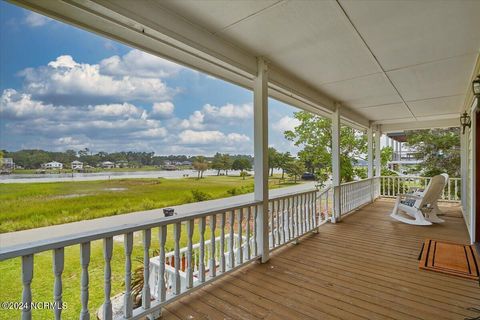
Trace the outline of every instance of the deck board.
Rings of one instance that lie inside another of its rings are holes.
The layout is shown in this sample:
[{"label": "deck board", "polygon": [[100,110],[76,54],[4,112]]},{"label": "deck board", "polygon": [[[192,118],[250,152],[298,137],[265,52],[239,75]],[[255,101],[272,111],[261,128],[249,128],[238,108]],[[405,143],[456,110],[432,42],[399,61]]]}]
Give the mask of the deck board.
[{"label": "deck board", "polygon": [[342,219],[342,223],[322,225],[319,233],[306,236],[296,245],[289,245],[273,253],[269,262],[265,264],[254,262],[197,291],[178,300],[167,306],[163,318],[169,319],[370,319],[462,319],[480,315],[468,310],[467,307],[480,307],[480,288],[477,282],[442,274],[419,270],[417,260],[423,240],[428,238],[468,243],[467,231],[458,206],[450,205],[443,207],[446,223],[427,227],[407,225],[391,219],[389,213],[393,206],[393,200],[381,199]]}]

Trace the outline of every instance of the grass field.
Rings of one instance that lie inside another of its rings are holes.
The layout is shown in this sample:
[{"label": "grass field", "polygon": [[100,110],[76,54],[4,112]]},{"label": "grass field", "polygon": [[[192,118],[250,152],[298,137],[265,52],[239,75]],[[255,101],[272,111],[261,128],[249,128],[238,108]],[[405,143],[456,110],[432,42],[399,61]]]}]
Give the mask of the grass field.
[{"label": "grass field", "polygon": [[[183,179],[133,179],[102,181],[17,184],[0,184],[0,226],[1,232],[18,230],[113,215],[186,203],[196,201],[191,190],[198,190],[212,198],[221,198],[253,191],[253,177],[245,178],[224,176],[216,177],[209,177],[199,180],[193,178]],[[80,255],[79,244],[65,248],[65,264],[63,276],[63,299],[67,304],[67,309],[63,311],[63,319],[77,319],[81,308],[80,299]],[[32,283],[32,302],[52,302],[54,278],[52,268],[52,252],[49,251],[34,255],[34,279]],[[102,249],[102,241],[94,241],[91,245],[91,260],[89,268],[90,286],[89,308],[94,320],[96,311],[104,301],[103,291],[104,263]],[[21,280],[21,258],[0,262],[0,301],[21,302],[22,287]],[[125,259],[123,242],[115,241],[112,262],[112,296],[124,291],[124,269]],[[132,258],[143,257],[141,233],[135,233]],[[54,313],[50,310],[34,310],[33,319],[52,319]],[[0,319],[17,319],[21,313],[17,310],[1,310]],[[173,250],[173,228],[169,227],[166,245],[168,251]],[[152,250],[158,249],[157,230],[152,229]],[[287,183],[280,184],[276,177],[270,180],[270,187],[275,188],[290,185]],[[186,246],[186,234],[182,231],[181,246]],[[132,269],[141,264],[134,259]],[[197,227],[194,234],[194,240],[198,239]],[[207,226],[206,240],[210,234]]]},{"label": "grass field", "polygon": [[[173,179],[133,179],[93,181],[16,184],[0,184],[0,233],[8,232],[114,215],[131,212],[165,207],[199,201],[191,191],[200,190],[207,197],[212,199],[253,192],[253,177],[247,177],[244,181],[241,177],[229,176],[209,176],[199,180],[195,178]],[[271,188],[289,184],[278,184],[278,179],[271,179]]]}]

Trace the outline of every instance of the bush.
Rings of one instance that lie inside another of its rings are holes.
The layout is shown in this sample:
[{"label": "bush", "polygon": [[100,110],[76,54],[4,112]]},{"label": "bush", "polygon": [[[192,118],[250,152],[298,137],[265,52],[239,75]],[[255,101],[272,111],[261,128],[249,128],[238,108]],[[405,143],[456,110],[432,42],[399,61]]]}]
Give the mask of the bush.
[{"label": "bush", "polygon": [[212,199],[212,196],[208,193],[195,189],[196,190],[191,190],[191,192],[194,202],[199,202],[208,200]]}]

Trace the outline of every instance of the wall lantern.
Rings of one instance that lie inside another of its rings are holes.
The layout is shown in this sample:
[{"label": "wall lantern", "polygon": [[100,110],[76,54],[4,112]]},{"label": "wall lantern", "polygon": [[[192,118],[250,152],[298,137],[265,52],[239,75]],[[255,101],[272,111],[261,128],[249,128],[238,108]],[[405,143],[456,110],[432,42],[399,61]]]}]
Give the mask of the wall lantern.
[{"label": "wall lantern", "polygon": [[463,130],[462,133],[465,134],[465,131],[466,127],[471,127],[471,117],[467,114],[469,113],[465,112],[461,115],[460,120],[460,122],[462,126]]},{"label": "wall lantern", "polygon": [[478,98],[476,99],[480,99],[480,75],[478,75],[472,82],[472,86],[473,94]]}]

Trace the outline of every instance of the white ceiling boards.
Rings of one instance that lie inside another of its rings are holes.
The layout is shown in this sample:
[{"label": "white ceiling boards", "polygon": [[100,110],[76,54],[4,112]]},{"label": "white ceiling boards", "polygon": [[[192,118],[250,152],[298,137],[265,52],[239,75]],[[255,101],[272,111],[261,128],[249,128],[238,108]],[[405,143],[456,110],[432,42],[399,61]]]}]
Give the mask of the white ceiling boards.
[{"label": "white ceiling boards", "polygon": [[[255,57],[264,56],[272,65],[271,81],[286,97],[297,96],[324,111],[332,110],[336,101],[343,104],[344,116],[363,125],[371,121],[381,124],[412,122],[425,123],[425,119],[432,120],[458,116],[470,84],[480,47],[480,0],[449,1],[435,0],[388,1],[366,0],[334,0],[302,1],[298,0],[238,1],[214,0],[67,0],[36,1],[32,0],[11,0],[14,2],[51,16],[96,32],[233,82],[248,87],[255,73]],[[295,104],[294,99],[283,99]]]}]

